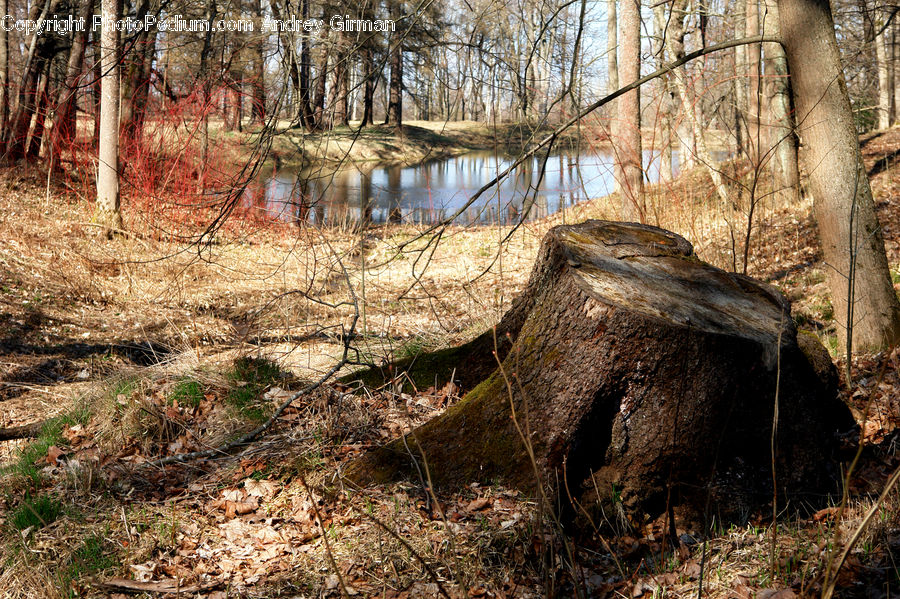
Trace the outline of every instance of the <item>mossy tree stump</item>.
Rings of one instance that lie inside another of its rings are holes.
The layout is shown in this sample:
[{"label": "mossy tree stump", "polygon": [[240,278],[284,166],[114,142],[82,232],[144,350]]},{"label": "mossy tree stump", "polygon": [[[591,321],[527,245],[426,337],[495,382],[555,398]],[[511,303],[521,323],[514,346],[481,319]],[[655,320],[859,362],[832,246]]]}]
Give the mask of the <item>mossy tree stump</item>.
[{"label": "mossy tree stump", "polygon": [[[426,462],[434,485],[445,488],[475,481],[499,481],[534,492],[537,483],[559,491],[563,480],[576,497],[584,486],[617,497],[631,517],[655,516],[671,503],[702,510],[708,501],[714,513],[733,520],[772,499],[771,443],[777,386],[779,406],[775,460],[779,494],[789,498],[836,489],[832,461],[837,451],[836,432],[853,426],[848,409],[838,400],[835,370],[817,340],[796,333],[788,302],[778,291],[748,277],[723,271],[697,260],[688,241],[668,231],[636,224],[590,221],[581,224],[555,227],[545,237],[530,282],[498,326],[501,364],[455,406],[405,437],[369,453],[350,465],[345,477],[360,484],[388,481],[413,472],[413,459]],[[470,344],[469,362],[487,363],[486,347],[494,347],[490,331]],[[533,450],[534,464],[526,451],[525,437]]]}]

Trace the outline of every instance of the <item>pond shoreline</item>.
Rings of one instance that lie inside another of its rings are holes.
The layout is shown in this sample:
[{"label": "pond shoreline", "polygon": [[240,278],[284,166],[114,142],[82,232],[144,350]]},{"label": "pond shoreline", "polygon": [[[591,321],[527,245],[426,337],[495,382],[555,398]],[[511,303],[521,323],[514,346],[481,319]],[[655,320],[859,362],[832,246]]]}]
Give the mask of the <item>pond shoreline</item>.
[{"label": "pond shoreline", "polygon": [[[526,160],[507,177],[471,205],[466,206],[477,190],[514,162],[515,157],[503,157],[493,150],[472,150],[411,165],[362,162],[343,164],[323,164],[302,168],[292,168],[283,164],[278,168],[265,171],[246,199],[247,206],[278,220],[301,221],[347,225],[360,222],[433,224],[454,215],[460,224],[510,224],[527,215],[527,220],[540,219],[584,201],[609,195],[614,191],[614,154],[611,150],[595,149],[573,151],[557,148],[547,159],[535,156]],[[647,149],[644,153],[644,166],[649,184],[659,181],[659,154]],[[673,165],[678,168],[678,152],[673,154]]]}]

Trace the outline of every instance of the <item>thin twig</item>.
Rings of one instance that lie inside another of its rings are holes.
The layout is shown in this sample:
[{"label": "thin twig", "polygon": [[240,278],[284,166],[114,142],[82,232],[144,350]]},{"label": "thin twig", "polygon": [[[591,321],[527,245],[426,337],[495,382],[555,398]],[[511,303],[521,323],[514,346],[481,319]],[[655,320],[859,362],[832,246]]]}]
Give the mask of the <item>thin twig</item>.
[{"label": "thin twig", "polygon": [[350,596],[343,577],[337,564],[328,541],[328,535],[318,509],[317,503],[315,498],[312,494],[306,482],[305,478],[301,473],[300,478],[301,483],[305,490],[312,506],[317,523],[322,532],[322,538],[328,559],[331,566],[337,576],[342,593],[346,597]]},{"label": "thin twig", "polygon": [[351,506],[357,513],[371,521],[385,531],[407,549],[413,557],[419,561],[429,576],[438,587],[440,593],[447,599],[451,599],[437,575],[424,558],[403,538],[377,518],[365,511],[355,506]]},{"label": "thin twig", "polygon": [[844,547],[835,565],[831,578],[828,582],[822,596],[822,599],[831,599],[837,582],[837,575],[856,543],[858,542],[871,520],[880,507],[884,504],[889,494],[900,478],[900,465],[890,477],[877,501],[873,504],[866,514],[862,521]]}]

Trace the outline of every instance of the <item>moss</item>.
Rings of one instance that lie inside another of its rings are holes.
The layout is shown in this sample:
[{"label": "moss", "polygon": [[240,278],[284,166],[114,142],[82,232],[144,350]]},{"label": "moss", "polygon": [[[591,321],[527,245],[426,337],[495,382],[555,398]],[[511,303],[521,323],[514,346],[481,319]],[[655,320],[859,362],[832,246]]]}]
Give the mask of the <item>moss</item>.
[{"label": "moss", "polygon": [[837,373],[829,351],[823,345],[816,334],[805,330],[799,330],[797,333],[797,342],[800,349],[813,369],[819,379],[828,385],[837,385]]},{"label": "moss", "polygon": [[504,379],[499,372],[495,372],[472,390],[458,403],[450,407],[443,415],[428,422],[411,433],[367,454],[350,465],[345,473],[347,479],[358,484],[385,484],[418,475],[411,453],[423,474],[426,462],[435,487],[450,487],[475,481],[488,482],[499,480],[526,488],[534,484],[534,470],[528,458],[521,438],[510,416],[509,397]]},{"label": "moss", "polygon": [[169,395],[167,404],[171,405],[177,401],[179,405],[188,406],[196,408],[203,401],[204,397],[203,387],[198,381],[188,378],[183,378],[174,385]]}]

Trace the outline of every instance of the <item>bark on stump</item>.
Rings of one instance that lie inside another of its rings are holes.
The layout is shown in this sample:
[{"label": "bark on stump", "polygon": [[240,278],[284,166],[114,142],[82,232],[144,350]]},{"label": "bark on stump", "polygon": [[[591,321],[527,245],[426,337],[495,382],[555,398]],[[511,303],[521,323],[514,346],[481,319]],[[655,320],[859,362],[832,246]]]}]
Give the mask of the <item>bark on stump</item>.
[{"label": "bark on stump", "polygon": [[[554,227],[545,238],[529,283],[498,326],[502,365],[446,412],[401,439],[369,453],[350,465],[345,477],[359,484],[386,482],[415,472],[413,455],[423,473],[425,465],[435,486],[447,488],[475,481],[499,481],[534,492],[537,482],[565,495],[564,483],[574,497],[587,488],[617,499],[628,514],[637,520],[660,514],[669,502],[700,514],[709,501],[713,515],[738,520],[772,499],[771,444],[777,386],[779,406],[775,458],[779,496],[793,498],[835,490],[836,432],[853,426],[849,411],[838,398],[836,374],[826,352],[814,337],[796,334],[788,301],[776,290],[751,278],[719,270],[696,259],[691,244],[674,233],[639,224],[590,221],[578,225]],[[534,457],[533,464],[522,437],[528,438]],[[484,338],[469,345],[483,352]]]}]

